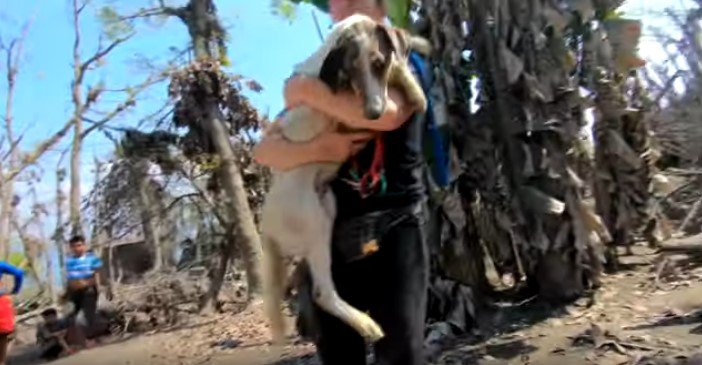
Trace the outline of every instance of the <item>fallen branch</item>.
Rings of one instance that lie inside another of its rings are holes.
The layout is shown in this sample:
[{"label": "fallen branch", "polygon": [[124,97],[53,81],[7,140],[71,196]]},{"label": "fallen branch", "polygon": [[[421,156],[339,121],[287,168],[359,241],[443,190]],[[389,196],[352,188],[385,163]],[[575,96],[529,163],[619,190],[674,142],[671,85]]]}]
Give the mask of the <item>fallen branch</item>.
[{"label": "fallen branch", "polygon": [[35,310],[16,316],[16,323],[22,323],[33,318],[40,316],[41,314],[45,309],[46,308],[40,308]]},{"label": "fallen branch", "polygon": [[673,253],[702,253],[702,242],[695,244],[669,245],[662,245],[659,249],[660,252]]},{"label": "fallen branch", "polygon": [[697,235],[671,240],[660,246],[659,251],[662,252],[702,252],[702,233]]}]

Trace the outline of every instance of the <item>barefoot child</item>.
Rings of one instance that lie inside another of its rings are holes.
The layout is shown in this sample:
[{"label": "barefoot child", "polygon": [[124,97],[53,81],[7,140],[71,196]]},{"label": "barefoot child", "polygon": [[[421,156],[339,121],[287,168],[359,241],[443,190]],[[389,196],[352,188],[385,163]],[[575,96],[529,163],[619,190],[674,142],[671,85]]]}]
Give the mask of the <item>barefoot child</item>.
[{"label": "barefoot child", "polygon": [[49,361],[57,359],[62,355],[72,354],[75,350],[69,346],[67,338],[71,324],[69,320],[59,318],[57,310],[53,308],[48,308],[41,313],[42,319],[45,321],[38,326],[36,335],[37,343],[40,348],[40,358]]},{"label": "barefoot child", "polygon": [[67,293],[68,299],[74,304],[74,310],[73,317],[77,320],[78,313],[82,311],[87,323],[86,335],[92,342],[97,340],[96,335],[99,330],[98,316],[97,313],[100,279],[99,270],[102,266],[102,260],[98,257],[88,250],[84,237],[78,235],[70,239],[69,244],[71,254],[66,258],[67,288]]}]

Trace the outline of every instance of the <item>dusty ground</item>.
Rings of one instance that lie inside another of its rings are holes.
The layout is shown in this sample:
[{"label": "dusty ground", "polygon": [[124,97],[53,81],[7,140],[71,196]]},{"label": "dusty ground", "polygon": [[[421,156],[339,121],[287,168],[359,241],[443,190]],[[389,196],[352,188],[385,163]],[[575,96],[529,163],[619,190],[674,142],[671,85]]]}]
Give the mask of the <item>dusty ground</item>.
[{"label": "dusty ground", "polygon": [[[702,364],[702,359],[684,361],[685,357],[702,350],[702,279],[702,260],[691,260],[684,256],[673,256],[662,261],[660,256],[640,249],[637,256],[624,258],[630,270],[605,277],[603,288],[592,297],[563,308],[556,308],[529,301],[520,305],[504,305],[478,330],[466,338],[450,344],[436,364],[469,364],[490,365],[505,364],[564,365],[594,364],[603,365],[648,365],[650,357],[679,356],[678,362],[661,362],[656,364]],[[312,345],[299,344],[276,351],[266,344],[267,333],[259,312],[249,311],[233,316],[216,316],[199,319],[188,327],[121,340],[53,362],[57,365],[111,365],[171,364],[274,365],[317,364]],[[25,349],[17,348],[9,365],[36,364],[28,358]]]}]

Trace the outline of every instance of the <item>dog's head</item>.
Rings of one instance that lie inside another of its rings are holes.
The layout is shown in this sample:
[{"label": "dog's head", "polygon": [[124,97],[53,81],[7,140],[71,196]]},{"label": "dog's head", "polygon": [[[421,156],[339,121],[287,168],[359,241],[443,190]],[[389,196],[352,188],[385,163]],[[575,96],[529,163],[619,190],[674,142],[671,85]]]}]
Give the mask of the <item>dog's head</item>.
[{"label": "dog's head", "polygon": [[369,119],[377,119],[385,112],[388,81],[392,64],[398,59],[406,58],[409,51],[408,40],[406,32],[370,21],[355,23],[340,36],[337,43],[325,60],[320,71],[320,79],[326,83],[333,91],[345,90],[352,90],[364,98],[364,116]]}]

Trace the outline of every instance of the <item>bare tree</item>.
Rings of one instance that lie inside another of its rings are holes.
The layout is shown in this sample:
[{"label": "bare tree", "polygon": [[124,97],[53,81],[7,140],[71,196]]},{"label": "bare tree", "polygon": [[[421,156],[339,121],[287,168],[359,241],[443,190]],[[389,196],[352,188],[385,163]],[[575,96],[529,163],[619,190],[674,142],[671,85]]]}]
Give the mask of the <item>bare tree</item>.
[{"label": "bare tree", "polygon": [[[97,51],[89,57],[84,59],[81,55],[81,33],[80,22],[81,16],[92,0],[72,0],[72,13],[74,40],[72,51],[73,57],[73,79],[71,83],[71,91],[73,107],[73,112],[69,122],[74,128],[70,162],[69,218],[72,234],[82,234],[81,211],[80,167],[81,163],[81,148],[83,140],[92,132],[102,127],[136,104],[136,96],[150,86],[163,80],[165,72],[161,72],[148,76],[145,81],[133,88],[125,88],[126,98],[111,111],[104,114],[100,120],[92,120],[86,115],[91,111],[91,107],[97,102],[104,89],[102,81],[89,87],[84,96],[86,74],[100,65],[104,59],[119,46],[132,38],[135,33],[128,29],[125,35],[117,35],[106,46],[102,44],[101,36]],[[84,129],[84,122],[92,122],[92,126]]]},{"label": "bare tree", "polygon": [[[262,254],[260,240],[248,200],[237,157],[230,140],[230,130],[241,129],[242,119],[247,121],[257,119],[250,116],[254,108],[242,110],[233,109],[231,105],[234,99],[237,105],[241,109],[241,97],[218,65],[228,63],[226,48],[226,32],[219,21],[213,0],[191,0],[184,6],[175,8],[168,6],[161,0],[157,8],[143,10],[129,18],[162,15],[174,16],[180,19],[188,29],[196,60],[191,66],[181,72],[181,76],[192,76],[193,82],[188,82],[188,77],[180,77],[172,82],[171,91],[173,97],[180,103],[181,113],[191,113],[192,119],[180,121],[190,128],[191,133],[200,135],[202,145],[209,146],[218,157],[219,165],[216,172],[217,178],[225,193],[227,214],[232,226],[234,240],[228,240],[228,245],[236,245],[241,249],[246,267],[249,295],[251,299],[259,297],[261,289],[261,279],[260,264]],[[223,252],[222,264],[225,268],[219,270],[219,275],[214,278],[208,301],[203,302],[211,303],[220,286],[234,247],[226,247]],[[212,308],[207,304],[202,308]]]},{"label": "bare tree", "polygon": [[[47,216],[48,212],[44,204],[40,202],[37,194],[36,187],[41,180],[41,174],[32,172],[26,180],[26,183],[29,189],[28,193],[29,199],[29,216],[25,218],[22,217],[19,209],[13,209],[13,213],[10,218],[11,224],[18,236],[23,247],[24,255],[24,261],[21,266],[26,267],[39,288],[39,293],[36,297],[43,297],[44,294],[49,294],[50,299],[52,296],[52,283],[47,280],[50,276],[45,275],[44,269],[42,270],[47,247],[43,235],[44,228],[43,223],[43,218]],[[14,199],[12,206],[16,208],[23,199]]]},{"label": "bare tree", "polygon": [[64,247],[65,243],[64,220],[64,205],[66,198],[62,186],[66,176],[66,170],[62,167],[64,158],[69,150],[63,150],[58,160],[55,171],[55,180],[56,184],[55,191],[55,228],[52,238],[57,249],[58,255],[58,262],[61,274],[61,278],[66,278],[65,265],[64,266],[65,255],[65,251]]},{"label": "bare tree", "polygon": [[[0,163],[0,174],[6,170],[15,170],[20,162],[19,140],[17,140],[13,129],[13,106],[16,87],[16,82],[22,55],[23,48],[29,28],[29,22],[23,28],[20,36],[14,39],[7,45],[0,43],[0,50],[5,51],[6,55],[5,61],[7,89],[4,120],[4,140],[8,145],[9,150]],[[10,222],[13,213],[14,187],[14,179],[0,176],[0,259],[6,259],[9,252]]]}]

